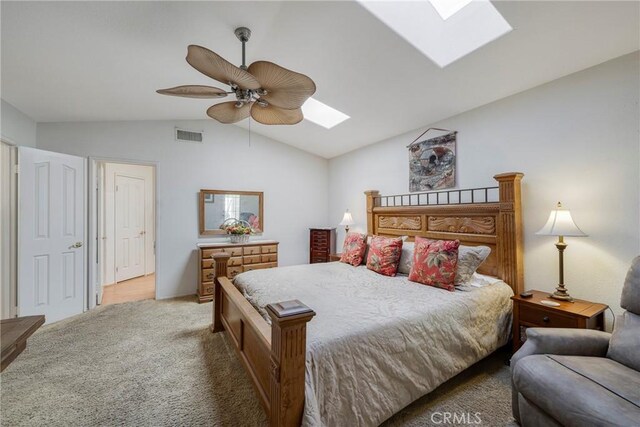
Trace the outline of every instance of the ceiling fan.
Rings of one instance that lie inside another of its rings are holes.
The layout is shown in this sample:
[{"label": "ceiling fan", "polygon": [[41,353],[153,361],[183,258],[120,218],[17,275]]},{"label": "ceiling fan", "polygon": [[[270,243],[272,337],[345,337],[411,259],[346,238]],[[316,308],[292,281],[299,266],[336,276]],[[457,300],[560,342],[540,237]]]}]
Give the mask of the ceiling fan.
[{"label": "ceiling fan", "polygon": [[230,94],[235,95],[236,100],[213,105],[207,111],[207,115],[222,123],[235,123],[251,116],[257,122],[267,125],[290,125],[298,123],[304,118],[301,107],[304,103],[316,90],[315,83],[308,76],[289,70],[269,61],[257,61],[246,67],[245,62],[245,46],[251,35],[249,28],[241,27],[235,30],[235,34],[242,43],[242,65],[237,67],[210,50],[197,45],[189,45],[186,60],[192,67],[211,78],[230,86],[230,92],[216,87],[200,85],[186,85],[157,90],[159,94],[192,98],[223,98]]}]

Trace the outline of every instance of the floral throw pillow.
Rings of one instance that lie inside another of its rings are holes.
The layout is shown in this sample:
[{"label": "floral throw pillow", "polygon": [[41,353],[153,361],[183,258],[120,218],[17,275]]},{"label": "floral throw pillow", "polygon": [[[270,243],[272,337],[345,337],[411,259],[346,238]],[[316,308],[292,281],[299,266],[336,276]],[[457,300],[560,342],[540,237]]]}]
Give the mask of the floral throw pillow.
[{"label": "floral throw pillow", "polygon": [[414,248],[414,258],[413,263],[408,280],[444,289],[451,291],[455,291],[455,280],[457,268],[459,241],[435,240],[425,239],[427,238],[416,237]]},{"label": "floral throw pillow", "polygon": [[369,245],[367,261],[367,268],[380,274],[388,276],[395,276],[397,272],[403,244],[402,238],[389,238],[378,236],[373,236]]},{"label": "floral throw pillow", "polygon": [[341,262],[351,264],[353,267],[362,264],[363,259],[366,248],[366,235],[351,232],[346,235],[344,242],[342,254],[340,260]]}]

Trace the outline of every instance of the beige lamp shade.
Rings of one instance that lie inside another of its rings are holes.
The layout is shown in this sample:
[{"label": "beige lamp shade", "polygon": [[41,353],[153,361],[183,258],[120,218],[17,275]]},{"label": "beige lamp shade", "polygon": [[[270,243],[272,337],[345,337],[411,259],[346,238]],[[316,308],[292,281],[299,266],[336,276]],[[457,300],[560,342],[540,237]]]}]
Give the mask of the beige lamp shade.
[{"label": "beige lamp shade", "polygon": [[548,220],[544,226],[535,234],[539,235],[558,236],[579,237],[587,236],[575,223],[572,218],[569,210],[563,209],[561,203],[558,201],[557,209],[552,211],[549,216]]},{"label": "beige lamp shade", "polygon": [[347,210],[344,214],[342,221],[338,224],[342,226],[347,226],[354,225],[355,223],[350,212]]}]

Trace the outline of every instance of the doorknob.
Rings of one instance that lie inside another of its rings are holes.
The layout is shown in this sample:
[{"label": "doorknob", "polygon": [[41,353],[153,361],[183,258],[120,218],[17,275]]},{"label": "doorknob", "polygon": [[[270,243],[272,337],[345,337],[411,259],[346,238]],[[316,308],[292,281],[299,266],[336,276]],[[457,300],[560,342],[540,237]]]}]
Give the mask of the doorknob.
[{"label": "doorknob", "polygon": [[79,241],[80,242],[77,242],[69,247],[69,249],[78,248],[82,247],[83,246],[83,242]]}]

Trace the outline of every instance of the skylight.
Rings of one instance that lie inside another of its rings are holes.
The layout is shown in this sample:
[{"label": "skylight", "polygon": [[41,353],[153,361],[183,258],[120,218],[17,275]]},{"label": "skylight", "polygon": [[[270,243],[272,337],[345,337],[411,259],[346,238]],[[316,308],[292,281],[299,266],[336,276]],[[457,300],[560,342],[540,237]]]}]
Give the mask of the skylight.
[{"label": "skylight", "polygon": [[312,122],[329,129],[350,118],[351,117],[317,100],[313,98],[310,98],[303,104],[302,109],[304,118]]},{"label": "skylight", "polygon": [[488,0],[420,0],[396,2],[392,1],[375,1],[359,0],[362,6],[377,18],[442,68],[506,34],[513,29],[509,24]]},{"label": "skylight", "polygon": [[446,20],[460,10],[469,4],[473,0],[430,0],[430,2],[435,9],[439,13],[443,20]]}]

